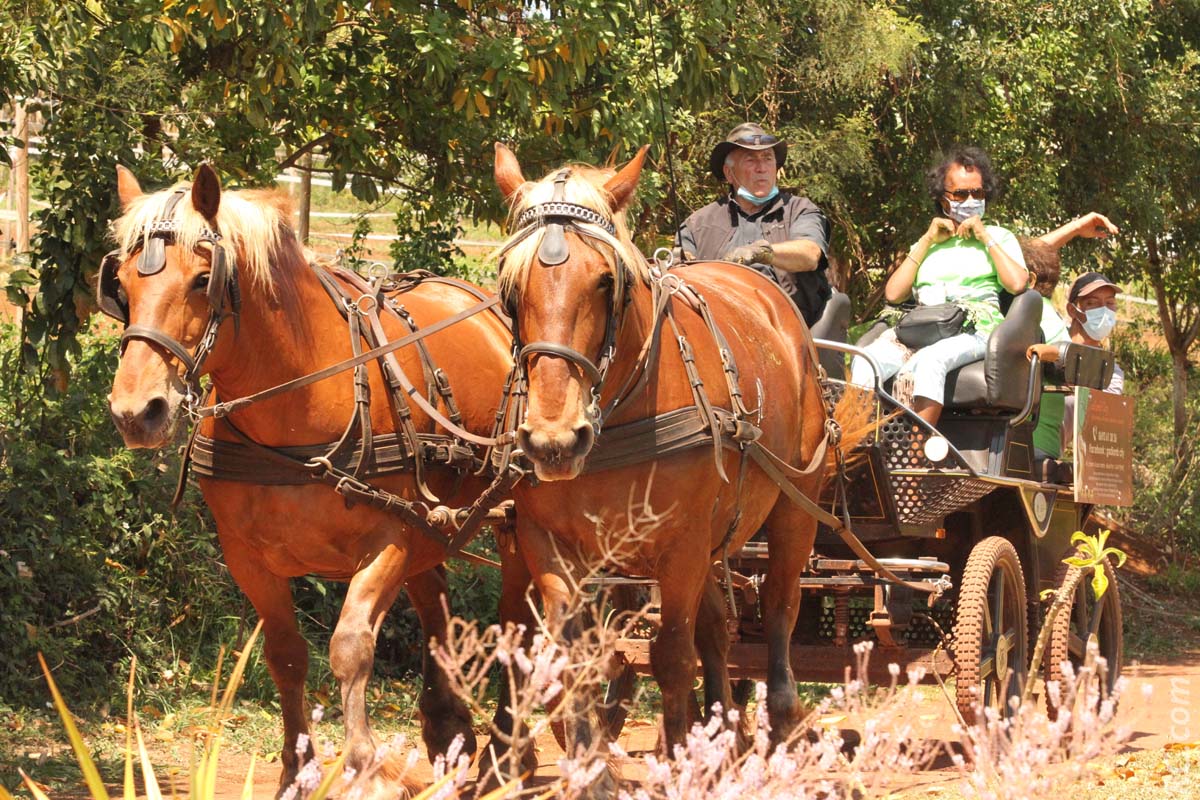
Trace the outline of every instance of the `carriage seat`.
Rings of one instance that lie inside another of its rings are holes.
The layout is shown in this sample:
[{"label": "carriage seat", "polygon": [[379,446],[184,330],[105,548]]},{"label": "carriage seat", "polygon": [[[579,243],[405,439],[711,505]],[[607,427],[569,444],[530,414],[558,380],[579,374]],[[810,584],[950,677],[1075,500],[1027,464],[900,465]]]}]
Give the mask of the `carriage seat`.
[{"label": "carriage seat", "polygon": [[1028,394],[1031,364],[1026,355],[1027,348],[1041,340],[1040,326],[1043,304],[1041,295],[1034,291],[1025,291],[1013,299],[1004,319],[990,335],[984,360],[968,364],[947,374],[945,407],[960,409],[984,409],[1004,411],[1020,411],[1024,406]]},{"label": "carriage seat", "polygon": [[[1041,339],[1040,323],[1043,305],[1041,295],[1033,291],[1025,291],[1013,298],[1000,325],[990,334],[984,359],[966,365],[947,374],[945,407],[950,409],[1016,412],[1023,408],[1027,397],[1031,365],[1026,356],[1026,349]],[[879,336],[888,326],[880,321],[858,340],[858,346],[865,346]]]},{"label": "carriage seat", "polygon": [[[810,332],[813,338],[842,343],[847,343],[851,306],[849,295],[834,289],[820,317],[811,328]],[[818,349],[818,356],[827,376],[840,380],[845,378],[845,357],[842,353],[824,349]]]}]

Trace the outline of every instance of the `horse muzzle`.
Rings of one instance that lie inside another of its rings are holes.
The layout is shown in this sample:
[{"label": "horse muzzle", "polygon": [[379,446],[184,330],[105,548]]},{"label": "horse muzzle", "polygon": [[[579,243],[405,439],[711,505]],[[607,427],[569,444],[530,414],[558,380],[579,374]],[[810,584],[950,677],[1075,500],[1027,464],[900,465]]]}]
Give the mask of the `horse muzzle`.
[{"label": "horse muzzle", "polygon": [[161,447],[169,442],[173,437],[182,397],[172,394],[154,394],[148,398],[136,396],[124,397],[109,396],[109,410],[114,423],[122,437],[126,446],[132,449]]},{"label": "horse muzzle", "polygon": [[567,428],[534,427],[525,421],[517,430],[517,444],[533,464],[536,477],[543,481],[569,480],[578,476],[582,471],[587,456],[595,442],[595,429],[589,421]]}]

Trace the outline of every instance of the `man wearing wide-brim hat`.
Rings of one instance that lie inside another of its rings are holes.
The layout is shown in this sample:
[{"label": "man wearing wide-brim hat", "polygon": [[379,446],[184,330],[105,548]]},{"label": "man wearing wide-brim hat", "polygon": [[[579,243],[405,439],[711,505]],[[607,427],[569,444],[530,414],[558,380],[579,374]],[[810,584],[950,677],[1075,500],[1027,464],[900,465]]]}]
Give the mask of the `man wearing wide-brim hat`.
[{"label": "man wearing wide-brim hat", "polygon": [[685,260],[723,260],[749,265],[780,283],[795,302],[810,327],[819,318],[832,292],[826,274],[829,224],[820,209],[807,198],[778,190],[777,172],[786,160],[787,144],[753,122],[735,126],[726,139],[715,146],[708,161],[712,176],[729,187],[723,196],[692,214],[679,229],[675,246]]}]

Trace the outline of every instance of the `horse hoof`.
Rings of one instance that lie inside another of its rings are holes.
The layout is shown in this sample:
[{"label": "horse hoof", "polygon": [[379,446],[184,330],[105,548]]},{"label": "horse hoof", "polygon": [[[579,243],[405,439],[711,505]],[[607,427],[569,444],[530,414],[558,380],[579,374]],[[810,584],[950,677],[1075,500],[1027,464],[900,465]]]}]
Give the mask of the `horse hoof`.
[{"label": "horse hoof", "polygon": [[470,713],[464,708],[451,708],[434,711],[419,710],[421,725],[421,734],[431,763],[440,755],[445,755],[456,736],[462,736],[463,742],[461,753],[473,757],[478,747],[476,736],[472,727]]}]

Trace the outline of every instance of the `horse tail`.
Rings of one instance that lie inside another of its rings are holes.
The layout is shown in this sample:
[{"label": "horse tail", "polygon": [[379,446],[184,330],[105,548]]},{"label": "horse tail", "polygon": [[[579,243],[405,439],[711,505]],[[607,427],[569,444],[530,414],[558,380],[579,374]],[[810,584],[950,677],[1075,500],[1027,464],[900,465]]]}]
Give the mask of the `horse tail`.
[{"label": "horse tail", "polygon": [[876,414],[876,398],[874,392],[846,383],[843,394],[834,406],[832,418],[840,432],[840,437],[836,443],[831,441],[826,456],[826,467],[825,474],[828,478],[836,474],[839,455],[844,459],[844,466],[849,467],[862,458],[862,452],[856,452],[857,446],[875,433],[882,421]]}]

